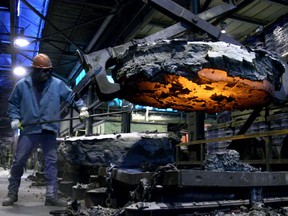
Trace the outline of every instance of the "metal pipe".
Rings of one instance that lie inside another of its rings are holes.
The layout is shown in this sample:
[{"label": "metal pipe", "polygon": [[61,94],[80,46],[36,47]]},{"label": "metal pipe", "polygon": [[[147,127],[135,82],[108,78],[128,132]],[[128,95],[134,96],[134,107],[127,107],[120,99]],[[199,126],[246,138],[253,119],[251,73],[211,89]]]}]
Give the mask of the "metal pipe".
[{"label": "metal pipe", "polygon": [[[109,24],[115,15],[116,8],[114,8],[111,12],[111,14],[105,18],[105,19],[98,30],[97,31],[90,42],[89,43],[85,50],[85,53],[89,53],[93,47],[97,42],[102,34]],[[72,80],[72,79],[79,69],[80,67],[80,65],[79,60],[75,65],[70,74],[68,78],[68,80]]]},{"label": "metal pipe", "polygon": [[[92,133],[93,128],[92,127],[93,121],[92,123],[92,118],[88,118],[86,122],[86,126],[85,135],[91,135]],[[92,91],[93,91],[91,84],[89,87],[88,94],[88,106],[90,106],[92,102],[92,93],[93,95]],[[89,110],[89,116],[90,114],[91,110],[90,112]]]},{"label": "metal pipe", "polygon": [[199,5],[199,0],[192,0],[191,9],[192,13],[196,14],[197,16],[199,12],[199,7],[200,3]]},{"label": "metal pipe", "polygon": [[[54,120],[38,122],[35,122],[27,124],[23,124],[22,127],[29,126],[44,124],[60,122],[67,121],[79,120],[81,118],[77,117],[73,117],[69,118]],[[120,111],[104,113],[90,115],[89,118],[97,117],[106,116],[117,114],[121,114],[129,112],[131,112],[134,110],[123,110],[125,111]],[[11,126],[3,126],[5,127],[0,127],[0,129],[2,129],[10,127]],[[136,111],[140,111],[139,109]]]},{"label": "metal pipe", "polygon": [[[81,118],[77,117],[71,117],[73,118],[69,118],[54,120],[46,121],[30,123],[28,124],[24,124],[22,125],[23,127],[28,126],[43,124],[53,123],[65,121],[75,120],[79,120]],[[102,116],[107,116],[116,114],[120,114],[130,112],[132,111],[127,110],[125,111],[121,111],[105,113],[97,114],[90,115],[89,118],[97,117]]]}]

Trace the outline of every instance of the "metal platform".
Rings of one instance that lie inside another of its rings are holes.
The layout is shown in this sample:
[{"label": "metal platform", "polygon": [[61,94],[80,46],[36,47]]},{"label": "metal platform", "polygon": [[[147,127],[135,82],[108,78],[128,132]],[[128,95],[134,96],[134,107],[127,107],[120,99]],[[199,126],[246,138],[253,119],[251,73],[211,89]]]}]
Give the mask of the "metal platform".
[{"label": "metal platform", "polygon": [[[206,202],[199,202],[177,203],[168,203],[146,202],[140,202],[130,205],[125,208],[125,216],[158,216],[167,215],[165,216],[185,215],[186,212],[189,215],[191,215],[191,212],[203,212],[211,210],[219,209],[223,209],[235,206],[245,206],[249,205],[249,200],[230,200],[228,201]],[[264,199],[264,203],[269,204],[277,202],[288,202],[288,197],[283,198]]]},{"label": "metal platform", "polygon": [[[163,182],[163,186],[180,186],[221,187],[257,187],[280,186],[288,186],[288,172],[226,172],[222,172],[199,170],[183,169],[176,171],[166,171],[164,177]],[[133,185],[137,185],[142,178],[151,179],[154,173],[150,172],[142,172],[137,170],[127,169],[115,169],[115,167],[112,171],[112,178],[119,181],[124,183]]]}]

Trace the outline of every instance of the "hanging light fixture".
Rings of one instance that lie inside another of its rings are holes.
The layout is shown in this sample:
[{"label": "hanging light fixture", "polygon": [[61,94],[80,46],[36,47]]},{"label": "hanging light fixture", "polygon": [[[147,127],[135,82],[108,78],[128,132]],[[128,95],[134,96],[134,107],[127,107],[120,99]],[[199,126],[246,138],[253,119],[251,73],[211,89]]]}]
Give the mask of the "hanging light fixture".
[{"label": "hanging light fixture", "polygon": [[220,23],[221,33],[225,34],[226,32],[227,23],[226,22],[222,22]]},{"label": "hanging light fixture", "polygon": [[28,45],[29,45],[29,41],[24,37],[24,28],[21,28],[20,31],[19,36],[16,38],[14,43],[15,47],[24,47]]}]

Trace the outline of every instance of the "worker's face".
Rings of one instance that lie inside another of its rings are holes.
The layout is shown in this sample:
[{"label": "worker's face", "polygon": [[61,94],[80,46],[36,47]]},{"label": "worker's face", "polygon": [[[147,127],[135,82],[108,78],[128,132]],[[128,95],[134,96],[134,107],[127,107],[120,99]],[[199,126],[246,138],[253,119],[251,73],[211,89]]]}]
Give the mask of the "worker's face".
[{"label": "worker's face", "polygon": [[48,80],[52,73],[53,69],[51,68],[48,69],[34,68],[33,74],[33,78],[38,81],[44,81]]}]

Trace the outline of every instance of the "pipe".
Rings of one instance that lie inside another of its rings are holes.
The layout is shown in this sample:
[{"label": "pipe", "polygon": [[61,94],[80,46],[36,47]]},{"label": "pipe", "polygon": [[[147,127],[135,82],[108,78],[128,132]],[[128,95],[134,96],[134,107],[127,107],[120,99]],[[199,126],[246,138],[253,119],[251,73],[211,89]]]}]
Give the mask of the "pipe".
[{"label": "pipe", "polygon": [[[28,124],[24,124],[22,125],[23,127],[28,126],[43,124],[53,123],[65,121],[75,120],[79,120],[81,118],[77,117],[71,117],[73,118],[69,118],[54,120],[46,121],[30,123]],[[125,111],[119,111],[106,113],[96,114],[90,115],[89,118],[104,116],[107,116],[115,114],[120,114],[128,112],[131,112],[131,110],[127,110]]]},{"label": "pipe", "polygon": [[[114,16],[115,16],[114,12],[116,11],[116,8],[115,8],[110,12],[114,14],[112,14],[107,17],[101,25],[97,32],[95,34],[92,39],[89,43],[85,50],[85,53],[89,53],[100,37],[103,33],[106,28],[109,24]],[[78,60],[68,77],[68,80],[71,80],[77,72],[81,65]]]}]

